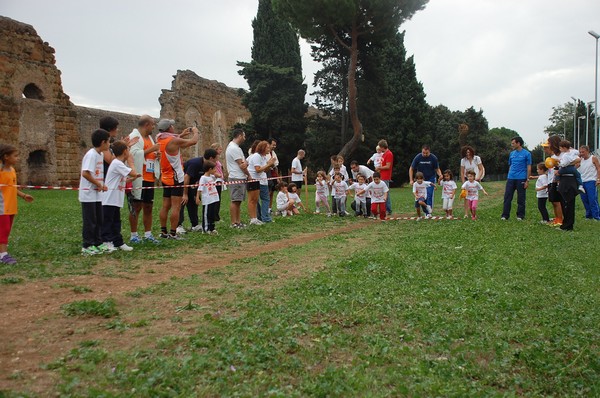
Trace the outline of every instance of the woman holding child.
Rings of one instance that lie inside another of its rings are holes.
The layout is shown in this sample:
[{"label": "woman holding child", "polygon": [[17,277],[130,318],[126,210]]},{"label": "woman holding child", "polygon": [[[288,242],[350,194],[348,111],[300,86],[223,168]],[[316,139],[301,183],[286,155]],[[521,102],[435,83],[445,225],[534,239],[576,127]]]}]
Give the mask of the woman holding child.
[{"label": "woman holding child", "polygon": [[[480,182],[484,178],[485,174],[485,169],[482,162],[481,158],[475,154],[474,148],[468,145],[466,145],[461,148],[461,154],[462,158],[460,164],[460,170],[461,182],[464,184],[467,179],[468,181],[467,174],[470,170],[476,173],[475,181]],[[464,207],[465,213],[464,218],[468,218],[470,210],[469,209],[467,200],[465,200]]]}]

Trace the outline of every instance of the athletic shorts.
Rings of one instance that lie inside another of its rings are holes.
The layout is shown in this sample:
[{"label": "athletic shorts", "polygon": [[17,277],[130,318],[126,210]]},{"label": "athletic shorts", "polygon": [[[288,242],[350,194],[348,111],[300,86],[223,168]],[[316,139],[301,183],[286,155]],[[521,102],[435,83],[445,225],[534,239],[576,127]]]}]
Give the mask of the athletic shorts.
[{"label": "athletic shorts", "polygon": [[174,185],[170,185],[163,183],[162,184],[164,188],[163,191],[163,198],[178,197],[182,197],[183,195],[183,182],[178,182],[176,181]]},{"label": "athletic shorts", "polygon": [[243,202],[246,198],[247,184],[245,181],[247,180],[235,179],[229,179],[228,182],[233,183],[227,186],[230,193],[230,198],[232,202]]},{"label": "athletic shorts", "polygon": [[136,199],[134,193],[134,197],[133,202],[152,203],[153,203],[154,199],[154,193],[155,189],[153,189],[155,185],[154,182],[142,181],[141,199]]},{"label": "athletic shorts", "polygon": [[260,182],[258,181],[247,182],[247,190],[249,191],[253,191],[260,190]]},{"label": "athletic shorts", "polygon": [[415,200],[415,208],[419,208],[420,206],[419,202],[421,201],[422,202],[426,202],[426,199],[422,197],[417,200]]},{"label": "athletic shorts", "polygon": [[560,202],[562,201],[562,197],[559,191],[558,190],[558,183],[554,182],[549,185],[548,190],[548,200],[553,203]]}]

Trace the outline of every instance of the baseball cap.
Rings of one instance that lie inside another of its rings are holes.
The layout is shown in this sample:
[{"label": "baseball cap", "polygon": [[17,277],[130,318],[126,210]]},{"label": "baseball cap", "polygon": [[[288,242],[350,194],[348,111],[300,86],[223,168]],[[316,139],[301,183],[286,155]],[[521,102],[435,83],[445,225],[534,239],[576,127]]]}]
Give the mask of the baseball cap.
[{"label": "baseball cap", "polygon": [[548,147],[550,146],[548,141],[546,141],[542,143],[541,146],[544,147]]},{"label": "baseball cap", "polygon": [[175,121],[170,119],[161,119],[157,124],[157,129],[160,131],[164,131],[168,130],[171,126],[175,124]]}]

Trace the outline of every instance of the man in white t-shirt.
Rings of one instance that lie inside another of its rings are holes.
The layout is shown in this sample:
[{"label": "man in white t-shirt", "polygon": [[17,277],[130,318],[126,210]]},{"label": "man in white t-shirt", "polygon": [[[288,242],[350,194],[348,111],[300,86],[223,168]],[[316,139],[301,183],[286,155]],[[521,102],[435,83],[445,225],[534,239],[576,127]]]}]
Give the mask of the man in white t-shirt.
[{"label": "man in white t-shirt", "polygon": [[304,179],[304,171],[302,167],[301,161],[305,156],[305,151],[301,149],[298,151],[297,156],[293,160],[291,166],[291,172],[292,174],[291,181],[296,184],[299,191],[302,187]]},{"label": "man in white t-shirt", "polygon": [[242,228],[246,226],[241,221],[241,204],[246,198],[246,181],[249,175],[247,162],[243,152],[240,146],[246,139],[245,132],[241,129],[235,129],[232,136],[232,140],[228,145],[226,149],[226,161],[228,173],[228,180],[230,184],[228,187],[231,199],[230,210],[231,226],[234,228]]},{"label": "man in white t-shirt", "polygon": [[374,172],[374,171],[363,165],[359,165],[358,161],[354,160],[353,160],[350,165],[352,174],[352,178],[355,182],[356,181],[359,174],[364,176],[365,178],[365,183],[367,184],[373,181],[372,177]]}]

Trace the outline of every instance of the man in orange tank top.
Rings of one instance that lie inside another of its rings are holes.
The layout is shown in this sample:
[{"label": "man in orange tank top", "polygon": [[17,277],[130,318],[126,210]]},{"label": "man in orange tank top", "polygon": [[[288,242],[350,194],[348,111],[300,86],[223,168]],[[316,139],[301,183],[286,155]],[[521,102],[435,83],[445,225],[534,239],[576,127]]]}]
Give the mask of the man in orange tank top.
[{"label": "man in orange tank top", "polygon": [[[136,170],[141,170],[143,178],[134,180],[132,193],[133,197],[133,211],[129,216],[131,235],[130,242],[135,244],[144,241],[154,243],[160,243],[152,234],[152,220],[155,180],[155,161],[159,155],[159,145],[155,143],[152,137],[152,133],[156,123],[153,117],[146,115],[142,115],[139,120],[137,129],[133,130],[129,137],[131,141],[137,137],[139,139],[130,149],[130,153],[133,158]],[[140,212],[143,212],[143,222],[145,234],[142,239],[138,234],[138,227]]]},{"label": "man in orange tank top", "polygon": [[[161,119],[157,125],[159,132],[157,137],[160,153],[161,177],[161,182],[163,186],[163,204],[159,214],[161,226],[161,232],[160,237],[166,239],[182,239],[176,234],[183,194],[183,185],[184,179],[183,164],[180,150],[195,145],[198,141],[198,136],[199,130],[195,127],[185,129],[181,134],[176,134],[174,128],[175,120]],[[170,222],[170,229],[167,233],[167,218]],[[192,134],[191,138],[183,138]]]}]

